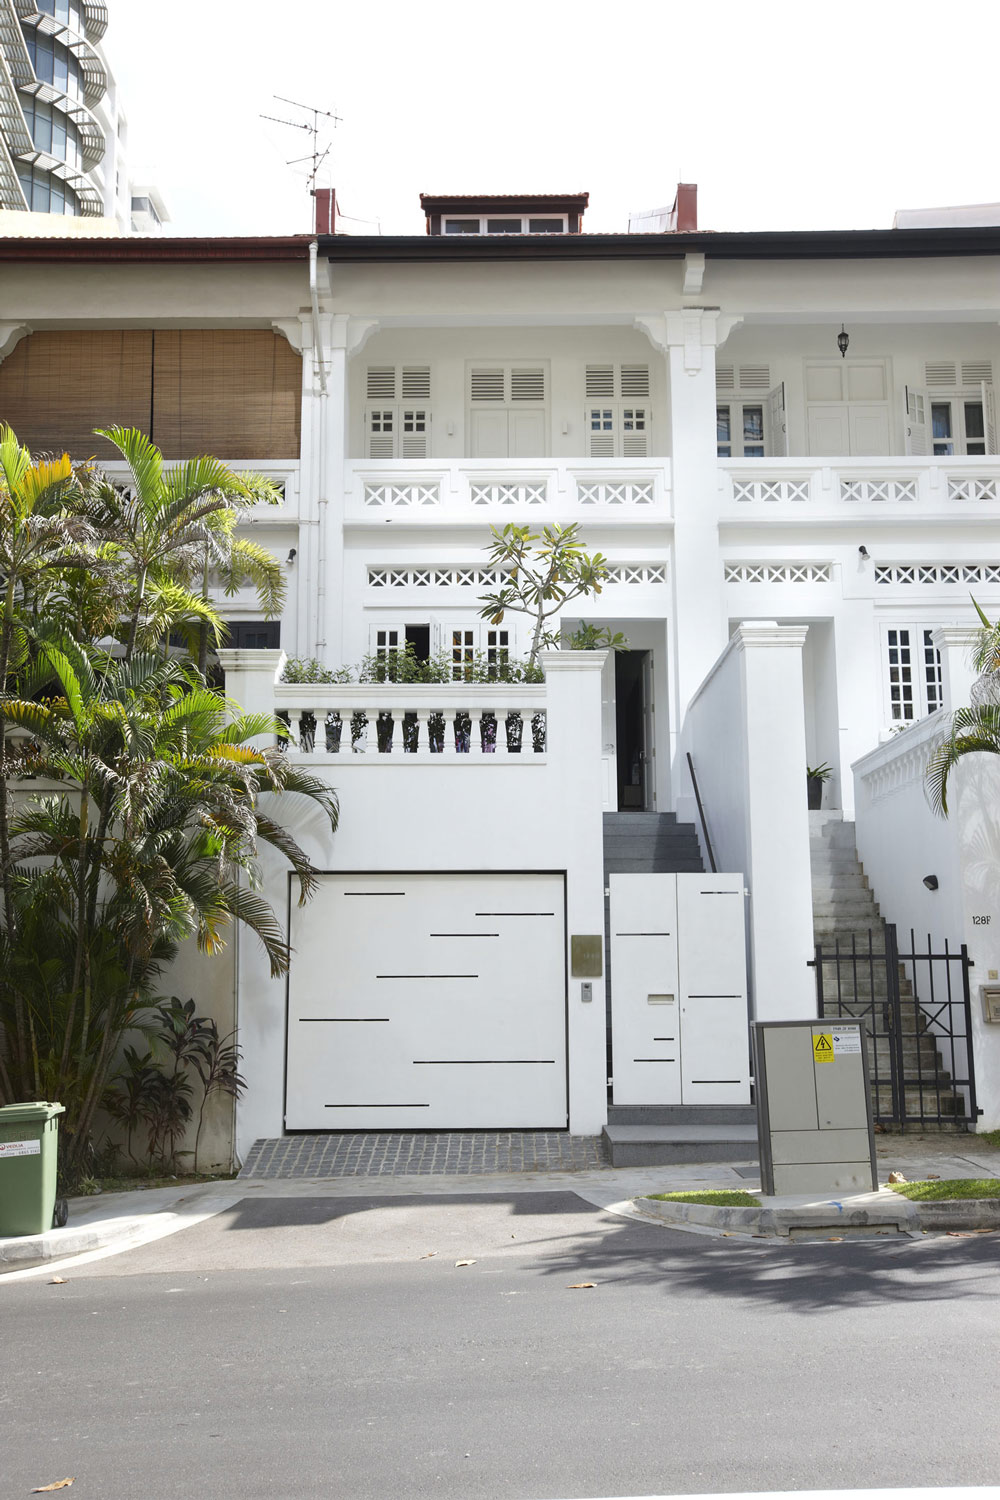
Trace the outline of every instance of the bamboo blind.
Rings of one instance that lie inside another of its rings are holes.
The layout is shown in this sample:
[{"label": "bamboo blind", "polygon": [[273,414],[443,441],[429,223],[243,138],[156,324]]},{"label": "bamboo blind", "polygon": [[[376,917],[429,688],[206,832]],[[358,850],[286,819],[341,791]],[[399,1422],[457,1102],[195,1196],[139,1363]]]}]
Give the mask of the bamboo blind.
[{"label": "bamboo blind", "polygon": [[117,456],[111,445],[93,435],[93,427],[136,426],[148,432],[150,416],[152,335],[146,330],[37,332],[22,339],[0,365],[0,421],[10,424],[22,444],[35,453],[67,451],[76,462],[96,455],[106,459]]},{"label": "bamboo blind", "polygon": [[229,460],[293,459],[299,456],[301,385],[301,358],[283,338],[268,330],[156,330],[153,340],[153,439],[169,459],[207,453]]},{"label": "bamboo blind", "polygon": [[21,340],[0,365],[0,422],[7,422],[32,453],[68,451],[76,462],[94,455],[105,460],[118,456],[108,443],[93,436],[93,427],[134,426],[150,434],[167,458],[187,458],[202,454],[238,461],[297,459],[300,441],[301,359],[283,338],[268,330],[201,330],[40,331]]}]

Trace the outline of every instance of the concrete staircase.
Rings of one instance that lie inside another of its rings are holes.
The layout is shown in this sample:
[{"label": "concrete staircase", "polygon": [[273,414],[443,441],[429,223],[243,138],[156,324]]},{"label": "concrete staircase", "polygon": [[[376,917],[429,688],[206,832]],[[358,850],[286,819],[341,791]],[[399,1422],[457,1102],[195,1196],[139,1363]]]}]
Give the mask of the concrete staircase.
[{"label": "concrete staircase", "polygon": [[[885,953],[885,925],[857,855],[854,824],[826,813],[810,815],[810,844],[815,942],[824,953],[823,984],[827,1015],[864,1018],[873,1050],[872,1071],[873,1106],[877,1116],[890,1117],[892,1108],[891,1075],[891,1038],[887,1005],[886,963],[867,955]],[[963,1111],[963,1101],[950,1086],[951,1081],[901,964],[900,969],[901,1024],[905,1113],[916,1120],[923,1112],[947,1117]],[[831,962],[839,947],[840,965]]]},{"label": "concrete staircase", "polygon": [[[725,1106],[611,1106],[604,1136],[613,1166],[659,1165],[689,1162],[748,1161],[757,1159],[756,1115],[753,1107]],[[674,814],[606,813],[604,819],[605,918],[608,1013],[608,1068],[611,1073],[611,993],[609,876],[614,873],[652,873],[703,872],[704,866],[694,824],[678,823]]]},{"label": "concrete staircase", "polygon": [[722,1162],[755,1162],[759,1153],[755,1108],[751,1106],[612,1106],[603,1133],[613,1167]]}]

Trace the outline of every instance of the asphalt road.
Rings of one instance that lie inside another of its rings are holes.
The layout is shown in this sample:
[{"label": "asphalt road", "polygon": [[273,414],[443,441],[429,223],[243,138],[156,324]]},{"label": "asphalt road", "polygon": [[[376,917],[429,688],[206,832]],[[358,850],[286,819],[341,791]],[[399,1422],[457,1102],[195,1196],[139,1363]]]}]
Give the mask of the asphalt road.
[{"label": "asphalt road", "polygon": [[995,1483],[1000,1468],[996,1397],[1000,1236],[786,1245],[691,1236],[598,1211],[569,1191],[464,1197],[253,1199],[196,1227],[130,1252],[68,1271],[64,1286],[43,1277],[0,1286],[0,1495],[4,1500],[72,1475],[71,1500],[190,1500],[194,1497],[350,1497],[359,1500],[642,1495],[685,1492]]}]

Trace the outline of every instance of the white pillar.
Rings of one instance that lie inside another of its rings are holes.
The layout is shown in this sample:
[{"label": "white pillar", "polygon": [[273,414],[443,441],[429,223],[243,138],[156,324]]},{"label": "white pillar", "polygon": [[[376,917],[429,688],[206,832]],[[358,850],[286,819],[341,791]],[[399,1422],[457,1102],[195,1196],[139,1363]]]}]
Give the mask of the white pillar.
[{"label": "white pillar", "polygon": [[[284,653],[279,650],[253,649],[240,648],[236,649],[220,649],[218,655],[226,680],[226,693],[245,713],[275,713],[274,686],[284,660]],[[274,736],[267,735],[257,737],[250,742],[256,746],[266,748],[274,743]]]},{"label": "white pillar", "polygon": [[[541,654],[547,689],[547,733],[546,752],[552,789],[559,799],[563,835],[561,841],[565,861],[568,935],[599,935],[602,954],[604,945],[603,825],[601,806],[601,673],[606,653],[599,651],[546,651]],[[591,999],[585,999],[582,979],[572,975],[568,951],[568,999],[569,1126],[571,1134],[597,1134],[607,1119],[607,1090],[605,978],[589,979]],[[531,755],[531,714],[525,713],[521,755]]]},{"label": "white pillar", "polygon": [[[715,350],[720,334],[718,310],[690,309],[666,312],[663,324],[669,373],[670,405],[670,441],[674,527],[672,582],[674,613],[669,642],[671,676],[672,764],[676,755],[677,733],[687,705],[726,643],[727,629],[718,528],[719,496],[716,451],[716,391]],[[678,767],[673,767],[672,784],[675,790],[684,783]],[[720,332],[727,335],[730,318]]]},{"label": "white pillar", "polygon": [[814,952],[811,876],[807,800],[802,653],[807,627],[780,626],[773,622],[744,622],[735,633],[734,647],[740,654],[745,743],[747,880],[750,888],[750,931],[755,1015],[757,1019],[801,1019],[816,1014],[815,979],[808,963]]},{"label": "white pillar", "polygon": [[933,643],[940,653],[942,670],[943,705],[950,711],[969,706],[971,699],[971,690],[978,674],[971,661],[972,651],[978,635],[977,631],[971,627],[950,625],[938,627],[932,634]]}]

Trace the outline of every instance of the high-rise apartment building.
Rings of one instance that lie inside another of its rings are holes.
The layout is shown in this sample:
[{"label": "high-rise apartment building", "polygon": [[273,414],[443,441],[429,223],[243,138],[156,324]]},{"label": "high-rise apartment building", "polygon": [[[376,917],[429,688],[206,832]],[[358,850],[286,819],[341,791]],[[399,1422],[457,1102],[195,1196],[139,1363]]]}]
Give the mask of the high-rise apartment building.
[{"label": "high-rise apartment building", "polygon": [[144,214],[140,224],[133,223],[131,186],[126,166],[127,124],[101,43],[108,25],[108,9],[102,0],[0,0],[0,209],[112,221],[120,231],[157,229],[166,216],[158,196],[144,185],[141,196],[155,202],[155,215]]}]

